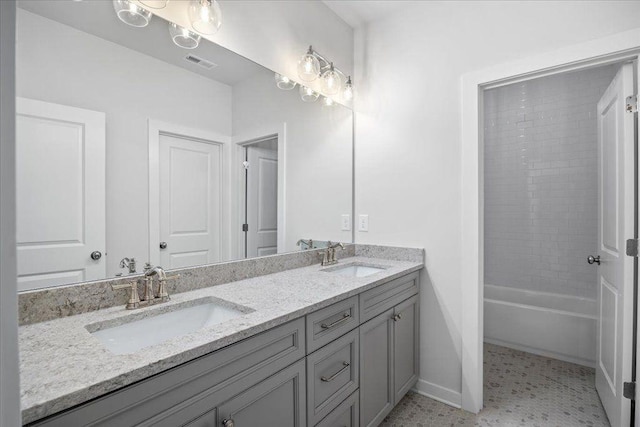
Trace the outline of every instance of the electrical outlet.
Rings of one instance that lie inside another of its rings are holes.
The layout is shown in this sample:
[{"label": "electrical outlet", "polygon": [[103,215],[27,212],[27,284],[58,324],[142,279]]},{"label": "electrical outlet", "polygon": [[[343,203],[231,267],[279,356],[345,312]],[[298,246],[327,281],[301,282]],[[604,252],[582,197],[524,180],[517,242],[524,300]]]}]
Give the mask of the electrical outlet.
[{"label": "electrical outlet", "polygon": [[369,228],[369,216],[367,215],[359,215],[358,227],[358,231],[363,232],[367,232]]},{"label": "electrical outlet", "polygon": [[342,215],[341,216],[341,230],[344,231],[350,231],[351,229],[351,222],[350,215],[348,214],[344,214]]}]

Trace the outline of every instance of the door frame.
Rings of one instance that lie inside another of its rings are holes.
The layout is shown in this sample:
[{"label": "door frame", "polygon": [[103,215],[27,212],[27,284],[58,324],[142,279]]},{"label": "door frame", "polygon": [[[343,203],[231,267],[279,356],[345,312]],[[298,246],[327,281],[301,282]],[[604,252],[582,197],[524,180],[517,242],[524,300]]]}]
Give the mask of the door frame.
[{"label": "door frame", "polygon": [[[462,76],[462,91],[461,168],[462,174],[461,267],[462,271],[461,282],[461,346],[460,353],[462,372],[461,397],[461,408],[477,414],[483,408],[483,341],[484,257],[483,148],[483,91],[490,88],[569,71],[589,68],[627,60],[637,60],[640,54],[640,29],[635,29],[584,43],[570,46],[548,53],[471,72]],[[636,81],[640,80],[640,73],[636,67]],[[639,417],[637,406],[635,417]]]},{"label": "door frame", "polygon": [[229,202],[231,193],[229,189],[229,146],[232,139],[228,136],[204,129],[199,129],[168,122],[148,118],[148,137],[149,195],[149,262],[153,265],[159,265],[160,259],[160,250],[158,244],[160,240],[160,179],[159,159],[160,155],[160,138],[162,134],[191,139],[199,140],[205,143],[211,143],[221,147],[220,165],[221,189],[220,195],[221,199],[220,210],[220,226],[221,238],[219,244],[220,262],[230,259],[231,251],[230,242],[229,213],[230,215]]},{"label": "door frame", "polygon": [[286,237],[286,231],[285,227],[286,217],[286,121],[276,125],[265,127],[233,136],[232,141],[233,150],[231,168],[232,181],[236,198],[232,201],[233,208],[231,224],[231,233],[233,246],[232,251],[234,258],[244,259],[244,233],[242,229],[246,199],[245,192],[245,172],[240,166],[245,158],[244,150],[247,146],[268,138],[277,138],[278,150],[277,219],[277,254],[282,253],[285,247]]}]

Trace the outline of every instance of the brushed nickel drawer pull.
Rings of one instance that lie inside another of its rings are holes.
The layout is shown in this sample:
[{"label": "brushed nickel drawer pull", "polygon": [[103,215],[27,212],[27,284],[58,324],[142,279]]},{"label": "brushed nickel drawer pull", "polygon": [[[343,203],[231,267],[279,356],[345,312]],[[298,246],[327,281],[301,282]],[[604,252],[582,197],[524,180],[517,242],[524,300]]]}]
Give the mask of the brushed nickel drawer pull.
[{"label": "brushed nickel drawer pull", "polygon": [[344,363],[343,361],[343,367],[338,371],[329,377],[328,378],[323,376],[319,379],[324,382],[330,382],[332,381],[339,375],[349,368],[350,364],[350,363],[345,361]]},{"label": "brushed nickel drawer pull", "polygon": [[351,318],[351,317],[350,313],[344,313],[342,318],[338,320],[327,325],[328,324],[321,324],[321,328],[326,329],[330,329],[346,321]]}]

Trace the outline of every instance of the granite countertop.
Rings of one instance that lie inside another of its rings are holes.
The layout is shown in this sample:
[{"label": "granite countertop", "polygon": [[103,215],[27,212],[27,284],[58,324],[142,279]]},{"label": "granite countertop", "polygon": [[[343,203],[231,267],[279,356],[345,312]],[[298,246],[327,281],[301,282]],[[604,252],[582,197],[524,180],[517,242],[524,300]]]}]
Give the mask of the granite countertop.
[{"label": "granite countertop", "polygon": [[[130,311],[120,306],[19,327],[21,378],[21,401],[23,422],[28,423],[71,407],[125,386],[327,306],[385,282],[423,268],[423,263],[356,256],[342,259],[340,265],[358,263],[386,267],[383,271],[361,278],[333,274],[320,270],[336,268],[316,265],[276,273],[173,295],[170,302]],[[144,317],[203,298],[213,298],[244,307],[254,311],[207,328],[140,350],[134,354],[116,355],[107,350],[85,327],[106,321],[112,324],[122,323],[129,316]]]}]

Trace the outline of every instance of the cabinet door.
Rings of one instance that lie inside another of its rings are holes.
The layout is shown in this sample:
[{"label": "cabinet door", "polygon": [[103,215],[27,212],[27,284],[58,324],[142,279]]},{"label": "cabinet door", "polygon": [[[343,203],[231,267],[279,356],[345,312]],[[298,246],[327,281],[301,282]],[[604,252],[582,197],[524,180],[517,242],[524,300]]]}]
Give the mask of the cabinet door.
[{"label": "cabinet door", "polygon": [[393,309],[390,309],[360,326],[360,407],[360,421],[362,426],[377,426],[391,410],[394,404],[393,381],[392,371],[394,354],[393,349]]},{"label": "cabinet door", "polygon": [[419,337],[418,333],[419,317],[419,303],[418,296],[415,296],[394,307],[394,342],[393,347],[394,355],[393,359],[394,367],[393,372],[394,382],[394,404],[398,403],[406,393],[407,391],[411,389],[418,379],[418,355]]},{"label": "cabinet door", "polygon": [[306,425],[306,396],[305,361],[302,360],[283,370],[219,406],[218,411],[218,425],[232,425],[236,427],[271,426],[286,427],[301,427]]}]

